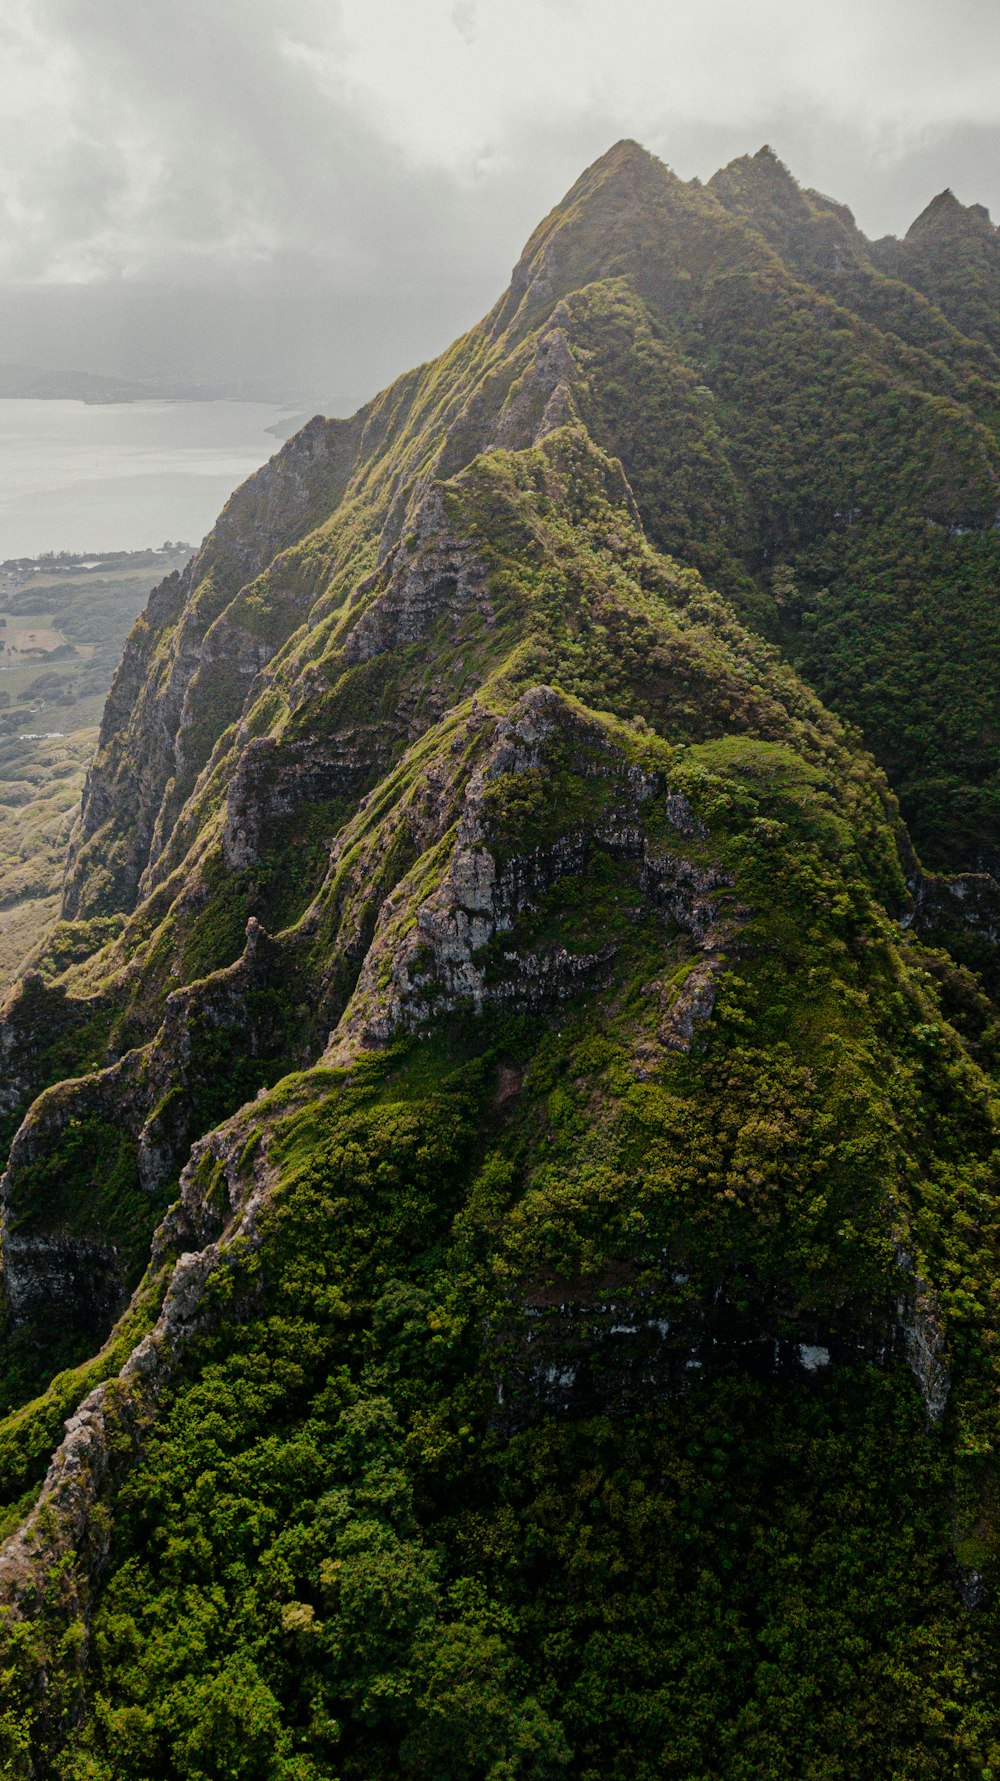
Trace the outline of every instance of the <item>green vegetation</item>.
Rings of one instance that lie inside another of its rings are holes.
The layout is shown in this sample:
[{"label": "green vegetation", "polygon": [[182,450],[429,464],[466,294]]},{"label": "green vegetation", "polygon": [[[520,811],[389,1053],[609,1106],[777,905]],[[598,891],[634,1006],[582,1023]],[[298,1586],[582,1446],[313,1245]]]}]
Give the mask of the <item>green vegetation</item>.
[{"label": "green vegetation", "polygon": [[[184,562],[185,555],[162,551],[128,553],[96,559],[52,558],[9,564],[0,569],[0,976],[0,990],[8,983],[58,916],[68,839],[77,815],[87,767],[94,752],[104,700],[129,629],[145,603],[155,579]],[[32,660],[21,663],[26,650]]]},{"label": "green vegetation", "polygon": [[783,591],[782,634],[789,652],[831,706],[863,728],[891,777],[920,855],[955,872],[969,866],[995,871],[1000,861],[1000,763],[997,750],[995,676],[1000,670],[1000,646],[995,617],[996,590],[1000,582],[1000,534],[993,532],[953,539],[942,526],[912,519],[876,536],[864,525],[830,537],[773,576]]},{"label": "green vegetation", "polygon": [[66,735],[25,740],[17,736],[0,739],[0,985],[9,982],[22,961],[57,917],[68,838],[78,810],[86,768],[97,740],[97,730],[75,730]]},{"label": "green vegetation", "polygon": [[[992,1552],[997,1530],[977,1503],[988,1436],[995,1300],[971,1302],[966,1283],[996,1281],[996,1232],[973,1234],[992,1197],[982,1168],[993,1140],[966,1063],[900,959],[816,776],[783,752],[710,749],[691,756],[684,781],[702,810],[728,808],[734,860],[766,823],[769,845],[785,849],[757,891],[756,939],[715,1020],[709,1048],[637,1080],[633,1059],[643,973],[580,1007],[558,1035],[544,1020],[465,1025],[448,1044],[410,1046],[340,1082],[298,1080],[289,1114],[279,1093],[257,1116],[281,1181],[252,1248],[236,1246],[214,1284],[207,1324],[161,1408],[141,1466],[118,1493],[112,1562],[93,1629],[93,1705],[64,1775],[211,1774],[221,1760],[243,1775],[758,1775],[976,1773],[995,1760],[996,1669],[989,1618],[970,1619],[953,1587],[955,1529],[973,1526],[976,1563]],[[628,1418],[592,1412],[519,1428],[498,1412],[497,1382],[523,1366],[523,1297],[617,1295],[617,1316],[677,1314],[708,1281],[738,1279],[749,1298],[770,1294],[779,1317],[855,1293],[878,1305],[892,1275],[885,1183],[907,1178],[922,1268],[955,1284],[945,1314],[965,1378],[946,1433],[929,1431],[906,1368],[846,1367],[812,1383],[719,1376],[685,1397],[632,1403]],[[515,1104],[497,1108],[498,1074],[524,1070]],[[663,1251],[685,1261],[681,1289],[658,1282]]]},{"label": "green vegetation", "polygon": [[[993,867],[997,843],[993,514],[1000,384],[986,339],[963,336],[825,200],[800,191],[768,152],[692,189],[628,143],[591,169],[531,240],[507,295],[478,329],[345,423],[315,422],[233,500],[188,574],[157,589],[133,631],[102,724],[60,923],[4,1009],[12,1156],[5,1184],[7,1293],[0,1510],[25,1536],[0,1550],[0,1751],[7,1774],[76,1781],[498,1781],[571,1775],[585,1781],[983,1781],[1000,1772],[1000,1142],[1000,1014],[986,880],[930,881],[922,867]],[[57,1318],[43,1293],[56,1244],[115,1258],[124,1318],[87,1337],[68,1268]],[[60,1419],[94,1387],[87,1414],[42,1489]]]},{"label": "green vegetation", "polygon": [[[165,574],[183,567],[191,552],[187,546],[144,552],[118,553],[90,558],[53,557],[7,563],[0,570],[0,608],[6,623],[0,641],[19,639],[21,652],[35,644],[32,662],[21,665],[8,646],[0,686],[17,705],[19,711],[0,710],[0,728],[74,729],[97,724],[126,636],[145,604],[152,586]],[[37,628],[45,625],[49,630],[47,637]]]},{"label": "green vegetation", "polygon": [[983,205],[963,206],[948,189],[936,196],[910,227],[902,243],[890,238],[876,244],[878,262],[928,297],[964,334],[987,341],[995,350],[1000,350],[1000,324],[997,317],[996,284],[1000,261],[1000,243],[995,229]]}]

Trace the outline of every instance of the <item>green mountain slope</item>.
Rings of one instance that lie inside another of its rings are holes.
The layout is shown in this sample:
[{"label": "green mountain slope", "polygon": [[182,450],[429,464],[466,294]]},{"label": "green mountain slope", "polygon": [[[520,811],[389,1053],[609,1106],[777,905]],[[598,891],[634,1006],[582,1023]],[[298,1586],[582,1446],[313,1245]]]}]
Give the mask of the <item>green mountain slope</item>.
[{"label": "green mountain slope", "polygon": [[[987,874],[937,878],[925,867],[995,863],[989,621],[1000,366],[905,282],[886,277],[844,211],[797,187],[766,152],[693,189],[630,143],[597,162],[530,240],[506,294],[480,326],[345,423],[316,419],[234,497],[194,563],[156,590],[125,651],[89,774],[54,943],[2,1007],[4,1408],[0,1429],[2,1738],[8,1773],[69,1777],[735,1777],[982,1776],[997,1764],[998,1009],[960,954],[992,970],[1000,891]],[[979,613],[986,660],[951,645]]]},{"label": "green mountain slope", "polygon": [[1000,267],[1000,238],[983,205],[963,206],[948,188],[936,196],[914,222],[901,243],[890,237],[873,245],[876,261],[924,294],[969,338],[985,340],[996,351],[1000,346],[996,293]]},{"label": "green mountain slope", "polygon": [[[123,878],[88,880],[85,846],[71,911],[130,902],[159,828],[168,830],[227,723],[237,718],[253,676],[320,601],[323,613],[391,547],[432,474],[451,475],[487,445],[529,438],[549,403],[571,399],[598,443],[621,458],[652,541],[706,572],[752,623],[777,637],[816,685],[855,723],[892,775],[928,864],[988,869],[998,861],[997,758],[989,715],[996,675],[993,593],[997,578],[997,424],[1000,413],[1000,361],[985,345],[960,335],[920,293],[877,270],[867,243],[835,207],[801,192],[768,152],[725,170],[706,191],[690,188],[633,145],[621,144],[589,171],[529,242],[507,294],[489,318],[435,363],[402,380],[349,423],[314,422],[234,500],[183,590],[156,606],[156,631],[136,641],[135,675],[108,710],[106,750],[84,821],[84,843],[99,835],[103,874],[121,855]],[[887,653],[872,658],[858,612],[877,606]],[[137,812],[127,785],[138,775],[144,802]],[[962,697],[945,666],[961,660]]]}]

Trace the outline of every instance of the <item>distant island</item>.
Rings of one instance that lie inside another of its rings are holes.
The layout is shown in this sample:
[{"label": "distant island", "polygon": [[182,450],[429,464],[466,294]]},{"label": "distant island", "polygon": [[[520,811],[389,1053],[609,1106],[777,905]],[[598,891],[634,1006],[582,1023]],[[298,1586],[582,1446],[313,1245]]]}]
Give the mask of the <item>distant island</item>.
[{"label": "distant island", "polygon": [[0,399],[78,400],[90,404],[113,404],[155,400],[200,401],[249,399],[245,391],[222,385],[180,382],[169,380],[140,381],[89,372],[2,363],[0,367]]}]

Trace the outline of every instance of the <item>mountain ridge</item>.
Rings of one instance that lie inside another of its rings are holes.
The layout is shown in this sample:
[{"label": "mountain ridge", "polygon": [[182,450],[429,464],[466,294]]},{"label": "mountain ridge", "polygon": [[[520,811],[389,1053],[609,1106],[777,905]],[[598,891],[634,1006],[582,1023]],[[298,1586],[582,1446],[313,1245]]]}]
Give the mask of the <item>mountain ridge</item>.
[{"label": "mountain ridge", "polygon": [[[658,200],[665,188],[672,202],[695,203],[699,216],[709,201],[700,194],[689,195],[687,189],[672,174],[664,181],[667,170],[635,145],[626,144],[609,151],[569,194],[566,205],[553,213],[533,236],[515,270],[511,296],[505,304],[501,302],[483,324],[488,337],[495,338],[504,321],[512,324],[520,311],[522,327],[535,302],[546,304],[555,293],[555,286],[548,290],[553,275],[560,286],[566,283],[566,275],[534,269],[535,261],[553,255],[560,239],[567,235],[571,242],[575,232],[590,216],[592,230],[602,238],[602,258],[614,262],[617,249],[605,241],[602,204],[609,202],[617,214],[620,226],[623,206],[623,188],[630,190],[636,175],[640,175],[638,201],[642,205],[652,192]],[[960,525],[968,523],[974,527],[993,515],[995,468],[991,459],[983,491],[972,496],[974,506],[968,507],[969,496],[954,498],[950,493],[944,495],[946,505],[941,517],[949,524]],[[365,438],[362,453],[372,451],[372,434],[376,441],[385,411],[390,405],[397,410],[400,402],[405,403],[414,385],[412,376],[401,380],[360,414],[351,426],[360,428]],[[473,449],[482,442],[475,432],[473,417],[459,413],[454,416],[451,426],[453,441],[452,460],[457,469],[463,450]],[[550,394],[559,381],[558,371],[550,369],[541,373],[542,379],[549,378],[551,385]],[[531,287],[539,285],[539,279],[546,288],[542,296],[531,297]],[[288,458],[292,480],[299,473],[293,459]],[[466,431],[467,445],[462,445],[463,429],[468,429],[471,421],[473,425],[471,438]],[[623,228],[623,236],[631,243],[635,230],[634,222],[631,233]],[[443,374],[450,361],[448,354],[439,363]],[[745,247],[746,238],[744,230],[740,235],[740,250]],[[946,421],[946,413],[935,414],[935,421]],[[978,440],[973,446],[974,452],[985,448],[985,439],[981,448]],[[754,550],[752,545],[749,554],[759,556],[760,544]],[[466,341],[475,341],[477,330],[473,331]],[[721,565],[713,563],[705,566],[717,571]],[[266,479],[263,474],[257,486],[265,487]],[[391,532],[379,549],[387,548]],[[664,541],[669,545],[675,540],[669,535]],[[690,547],[693,541],[689,537],[683,541]],[[428,382],[428,373],[424,367],[424,381]],[[952,484],[955,479],[949,474],[947,483]],[[557,328],[551,331],[556,339],[559,333]],[[282,463],[284,454],[279,454],[278,465]],[[578,250],[569,246],[570,255]],[[726,471],[720,468],[720,475],[727,475]],[[599,207],[592,216],[594,204]],[[208,609],[214,615],[214,605]],[[483,356],[480,346],[478,358]],[[449,468],[447,460],[442,468]],[[732,470],[727,474],[732,481]],[[343,427],[349,423],[336,423]]]},{"label": "mountain ridge", "polygon": [[[313,420],[234,496],[196,558],[150,598],[112,690],[69,864],[63,922],[0,1014],[9,1159],[3,1181],[6,1417],[0,1424],[6,1760],[15,1774],[247,1776],[590,1775],[980,1774],[995,1758],[996,1659],[997,1011],[988,993],[1000,928],[994,854],[990,736],[997,404],[992,355],[856,243],[849,212],[799,188],[770,153],[736,162],[699,191],[628,141],[594,164],[531,237],[506,294],[477,328],[344,421]],[[917,638],[905,686],[861,648],[893,651],[903,623]],[[952,708],[971,614],[989,645]],[[897,788],[934,846],[925,869],[901,820]]]}]

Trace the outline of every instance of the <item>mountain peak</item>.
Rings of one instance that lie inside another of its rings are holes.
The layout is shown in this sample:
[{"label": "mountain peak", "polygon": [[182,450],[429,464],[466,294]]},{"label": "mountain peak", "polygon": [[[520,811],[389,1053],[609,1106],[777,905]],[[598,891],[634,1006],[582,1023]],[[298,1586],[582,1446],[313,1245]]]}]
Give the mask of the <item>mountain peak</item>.
[{"label": "mountain peak", "polygon": [[765,143],[752,157],[753,163],[779,170],[788,177],[791,177],[787,168],[769,144]]},{"label": "mountain peak", "polygon": [[907,241],[938,239],[942,240],[973,236],[992,236],[996,234],[989,212],[983,204],[963,205],[949,186],[936,195],[912,223],[905,237]]},{"label": "mountain peak", "polygon": [[590,171],[605,165],[623,166],[628,165],[661,167],[663,163],[649,150],[635,139],[624,137],[612,144],[592,165]]},{"label": "mountain peak", "polygon": [[662,189],[665,184],[681,184],[664,162],[634,139],[623,138],[613,144],[582,173],[553,213],[570,210],[579,200],[611,185],[625,187],[633,192],[648,189]]},{"label": "mountain peak", "polygon": [[529,238],[513,274],[509,294],[498,312],[499,325],[505,324],[526,296],[545,300],[597,278],[624,271],[634,257],[637,245],[656,233],[656,220],[666,208],[689,206],[697,201],[689,188],[661,160],[632,139],[619,140],[589,166]]},{"label": "mountain peak", "polygon": [[798,190],[797,183],[787,166],[769,144],[764,143],[755,153],[735,157],[714,175],[713,179],[723,178],[728,174],[739,171],[758,178],[765,177]]},{"label": "mountain peak", "polygon": [[783,206],[803,207],[802,191],[794,177],[769,144],[764,144],[756,153],[736,157],[716,172],[708,182],[708,189],[728,208],[746,210],[763,201],[771,205],[776,201]]}]

